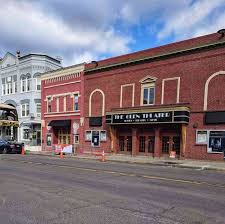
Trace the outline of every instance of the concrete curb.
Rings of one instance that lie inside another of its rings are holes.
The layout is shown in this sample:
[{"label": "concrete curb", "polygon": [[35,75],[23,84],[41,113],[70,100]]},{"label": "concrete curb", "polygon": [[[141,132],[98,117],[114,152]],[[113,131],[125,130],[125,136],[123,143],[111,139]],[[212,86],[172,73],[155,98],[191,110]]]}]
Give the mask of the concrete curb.
[{"label": "concrete curb", "polygon": [[[179,162],[167,161],[163,161],[155,162],[157,161],[149,162],[143,161],[145,162],[138,161],[134,161],[120,160],[111,158],[107,158],[107,161],[114,162],[122,163],[135,164],[145,165],[156,166],[172,167],[199,170],[219,171],[225,172],[225,168],[215,167],[208,166],[204,165],[188,165],[182,162],[178,161]],[[80,157],[76,155],[65,155],[65,158],[76,159],[91,160],[95,160],[99,161],[99,159],[95,157],[90,156],[84,157]],[[46,153],[30,152],[30,155],[37,155],[49,157],[54,157],[56,156],[50,153]]]}]

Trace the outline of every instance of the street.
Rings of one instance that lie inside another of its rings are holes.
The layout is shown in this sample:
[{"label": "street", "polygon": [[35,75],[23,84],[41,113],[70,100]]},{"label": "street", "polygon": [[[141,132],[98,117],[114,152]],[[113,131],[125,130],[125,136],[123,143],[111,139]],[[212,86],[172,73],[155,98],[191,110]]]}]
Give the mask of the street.
[{"label": "street", "polygon": [[105,162],[67,158],[61,159],[54,157],[31,155],[0,155],[0,224],[33,224],[38,223],[43,224],[47,223],[54,224],[72,223],[79,224],[104,224],[112,223],[135,224],[139,223],[174,224],[186,223],[195,224],[216,223],[225,224],[225,173],[213,171],[188,169],[165,166],[140,165],[136,164],[109,162]]}]

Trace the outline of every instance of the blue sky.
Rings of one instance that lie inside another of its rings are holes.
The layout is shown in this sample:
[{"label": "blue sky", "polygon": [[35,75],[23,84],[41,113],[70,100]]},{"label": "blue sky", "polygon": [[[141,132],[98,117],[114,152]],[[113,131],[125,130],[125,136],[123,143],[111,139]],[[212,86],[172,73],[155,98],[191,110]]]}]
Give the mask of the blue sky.
[{"label": "blue sky", "polygon": [[86,62],[123,54],[154,47],[181,40],[216,32],[220,29],[225,27],[225,0],[115,0],[67,0],[63,1],[59,0],[0,0],[0,25],[1,29],[0,58],[8,51],[14,53],[19,49],[22,54],[31,53],[44,53],[53,56],[61,56],[65,66],[77,63]]}]

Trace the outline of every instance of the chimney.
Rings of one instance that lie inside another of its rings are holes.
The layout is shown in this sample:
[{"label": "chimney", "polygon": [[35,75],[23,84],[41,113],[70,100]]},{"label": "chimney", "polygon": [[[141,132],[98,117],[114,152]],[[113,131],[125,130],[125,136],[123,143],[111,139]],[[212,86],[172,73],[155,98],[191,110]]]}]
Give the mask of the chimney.
[{"label": "chimney", "polygon": [[20,51],[17,51],[16,54],[17,58],[20,58]]}]

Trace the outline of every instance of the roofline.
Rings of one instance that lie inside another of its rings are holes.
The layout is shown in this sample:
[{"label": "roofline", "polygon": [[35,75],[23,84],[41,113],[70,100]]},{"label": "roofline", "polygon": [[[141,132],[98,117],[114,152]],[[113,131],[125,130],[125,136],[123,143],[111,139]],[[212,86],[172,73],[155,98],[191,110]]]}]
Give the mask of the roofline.
[{"label": "roofline", "polygon": [[[54,76],[55,75],[53,74],[58,75],[57,73],[65,71],[69,69],[76,68],[83,65],[84,67],[85,63],[81,63],[79,64],[73,65],[65,67],[60,68],[55,70],[53,70],[43,73],[41,73],[41,80],[44,80],[49,78],[53,78]],[[47,76],[51,74],[52,74],[54,75],[50,77]],[[84,68],[81,70],[84,71]],[[63,75],[62,73],[61,75]]]},{"label": "roofline", "polygon": [[56,62],[60,63],[61,65],[61,61],[57,59],[45,54],[32,53],[22,56],[19,57],[19,60],[29,58],[27,57],[36,56],[43,56],[47,58],[55,61]]},{"label": "roofline", "polygon": [[96,71],[102,70],[110,68],[114,68],[120,66],[137,63],[138,62],[143,62],[148,60],[152,60],[169,56],[175,56],[179,54],[181,54],[198,50],[200,50],[217,46],[224,45],[225,45],[225,41],[221,42],[220,40],[220,42],[216,42],[212,44],[202,45],[197,47],[189,48],[181,50],[169,52],[170,53],[161,54],[153,56],[140,58],[132,59],[117,63],[114,63],[100,67],[98,68],[99,67],[84,70],[86,74],[87,73],[90,73]]}]

